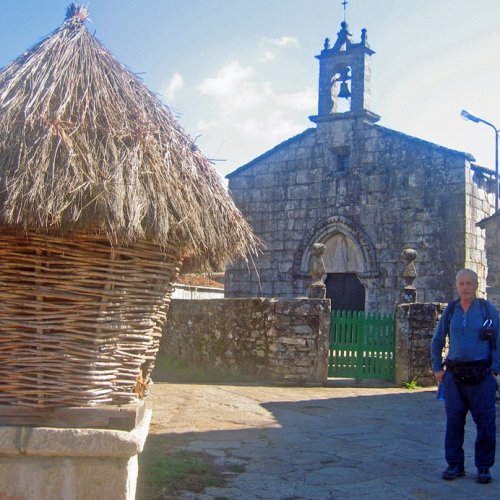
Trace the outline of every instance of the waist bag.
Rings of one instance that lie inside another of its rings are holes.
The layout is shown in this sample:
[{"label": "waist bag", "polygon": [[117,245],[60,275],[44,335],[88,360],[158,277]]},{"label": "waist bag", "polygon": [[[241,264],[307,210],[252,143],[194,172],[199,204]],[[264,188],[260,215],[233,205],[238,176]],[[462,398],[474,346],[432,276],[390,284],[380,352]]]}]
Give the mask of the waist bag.
[{"label": "waist bag", "polygon": [[481,383],[489,373],[491,362],[490,360],[485,360],[469,362],[448,361],[446,363],[446,369],[452,374],[455,381],[458,382],[469,385],[476,385]]}]

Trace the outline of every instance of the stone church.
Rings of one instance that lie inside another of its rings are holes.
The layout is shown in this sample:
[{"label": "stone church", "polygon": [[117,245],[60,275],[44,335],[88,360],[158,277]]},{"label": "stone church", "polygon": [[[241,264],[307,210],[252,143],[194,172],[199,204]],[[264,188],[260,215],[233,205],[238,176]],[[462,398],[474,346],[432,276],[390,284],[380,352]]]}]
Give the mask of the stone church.
[{"label": "stone church", "polygon": [[229,174],[229,190],[236,203],[265,245],[265,250],[253,267],[241,262],[232,263],[226,270],[226,297],[297,297],[306,295],[310,279],[308,272],[312,245],[317,242],[325,244],[326,288],[334,309],[345,309],[390,312],[400,300],[402,287],[401,274],[405,263],[401,256],[405,248],[417,250],[417,277],[418,301],[447,301],[454,296],[454,277],[457,270],[465,266],[476,270],[480,278],[480,292],[484,293],[486,285],[485,231],[475,224],[494,213],[494,175],[490,170],[474,164],[471,154],[446,148],[378,125],[380,116],[370,110],[370,61],[374,52],[368,44],[366,29],[362,29],[360,42],[356,44],[343,21],[334,45],[327,38],[319,56],[318,114],[309,118],[316,125],[285,141]]}]

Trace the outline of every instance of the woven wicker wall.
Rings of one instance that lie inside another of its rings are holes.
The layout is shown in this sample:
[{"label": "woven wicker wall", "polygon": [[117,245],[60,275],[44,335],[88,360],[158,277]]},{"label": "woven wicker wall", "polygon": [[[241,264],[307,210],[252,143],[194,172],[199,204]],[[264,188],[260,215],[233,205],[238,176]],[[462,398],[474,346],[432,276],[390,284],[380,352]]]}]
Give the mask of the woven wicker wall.
[{"label": "woven wicker wall", "polygon": [[36,406],[90,406],[113,403],[129,403],[144,393],[159,345],[163,323],[166,319],[172,288],[180,267],[180,259],[175,249],[162,250],[148,242],[139,242],[129,247],[113,247],[104,236],[76,234],[70,238],[3,232],[0,247],[0,404]]}]

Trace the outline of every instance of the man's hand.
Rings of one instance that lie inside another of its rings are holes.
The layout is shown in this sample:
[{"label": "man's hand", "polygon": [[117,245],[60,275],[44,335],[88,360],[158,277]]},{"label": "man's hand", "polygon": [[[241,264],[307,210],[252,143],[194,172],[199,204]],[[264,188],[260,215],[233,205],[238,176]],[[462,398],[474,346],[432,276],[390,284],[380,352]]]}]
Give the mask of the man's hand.
[{"label": "man's hand", "polygon": [[434,373],[435,380],[437,384],[441,383],[443,377],[445,373],[444,369],[439,371]]}]

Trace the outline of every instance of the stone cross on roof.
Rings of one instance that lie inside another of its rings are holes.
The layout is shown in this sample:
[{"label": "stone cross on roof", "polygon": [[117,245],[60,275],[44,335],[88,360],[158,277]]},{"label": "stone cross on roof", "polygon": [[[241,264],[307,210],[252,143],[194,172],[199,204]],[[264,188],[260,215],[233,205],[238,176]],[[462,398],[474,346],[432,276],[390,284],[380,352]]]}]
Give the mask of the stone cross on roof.
[{"label": "stone cross on roof", "polygon": [[347,0],[343,0],[342,5],[343,5],[344,15],[344,23],[346,20],[346,6],[348,3],[348,1]]}]

